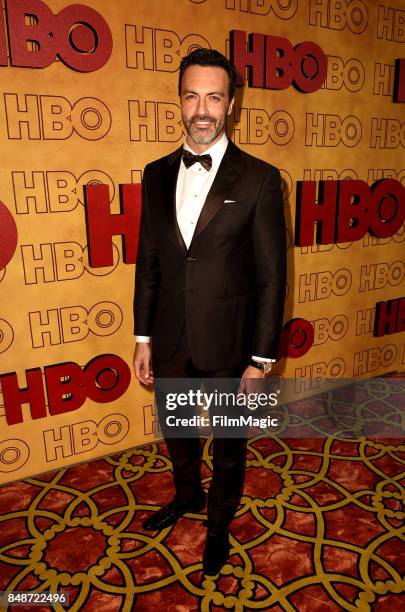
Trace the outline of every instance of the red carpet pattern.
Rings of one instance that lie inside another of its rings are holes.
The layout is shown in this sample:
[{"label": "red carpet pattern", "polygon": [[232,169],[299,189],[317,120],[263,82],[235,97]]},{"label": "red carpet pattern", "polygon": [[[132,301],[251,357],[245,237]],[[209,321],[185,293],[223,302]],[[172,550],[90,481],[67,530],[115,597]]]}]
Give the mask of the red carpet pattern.
[{"label": "red carpet pattern", "polygon": [[[261,435],[249,441],[248,464],[242,502],[231,528],[231,557],[217,578],[204,578],[200,570],[206,529],[203,525],[206,513],[185,515],[176,525],[156,534],[142,530],[142,520],[173,497],[170,468],[164,443],[155,443],[119,454],[2,486],[0,506],[0,588],[10,590],[68,591],[70,599],[68,609],[75,611],[149,611],[153,609],[171,611],[267,610],[278,611],[398,610],[404,607],[404,574],[405,562],[403,488],[405,445],[398,439],[344,441],[332,438],[284,439]],[[204,487],[208,488],[211,476],[211,440],[204,440],[202,474]],[[38,611],[50,609],[19,607]]]}]

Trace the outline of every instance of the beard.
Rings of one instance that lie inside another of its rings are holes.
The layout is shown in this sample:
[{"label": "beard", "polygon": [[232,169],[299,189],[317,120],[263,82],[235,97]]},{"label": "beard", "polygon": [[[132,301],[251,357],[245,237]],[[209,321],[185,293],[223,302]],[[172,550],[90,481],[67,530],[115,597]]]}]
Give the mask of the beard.
[{"label": "beard", "polygon": [[[191,119],[187,120],[183,117],[183,122],[185,126],[187,133],[195,144],[205,145],[213,142],[224,129],[225,119],[216,119],[208,115],[200,115],[202,116],[195,115]],[[194,123],[199,121],[211,121],[210,125],[203,129],[195,127]]]}]

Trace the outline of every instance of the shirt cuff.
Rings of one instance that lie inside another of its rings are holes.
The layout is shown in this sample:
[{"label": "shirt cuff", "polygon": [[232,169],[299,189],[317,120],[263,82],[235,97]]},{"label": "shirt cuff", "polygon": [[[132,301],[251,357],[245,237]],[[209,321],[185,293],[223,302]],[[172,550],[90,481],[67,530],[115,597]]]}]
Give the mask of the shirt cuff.
[{"label": "shirt cuff", "polygon": [[139,343],[150,343],[150,336],[142,336],[136,335],[135,338],[136,342]]},{"label": "shirt cuff", "polygon": [[253,355],[252,354],[252,359],[257,362],[262,363],[272,363],[276,362],[276,360],[271,358],[266,358]]}]

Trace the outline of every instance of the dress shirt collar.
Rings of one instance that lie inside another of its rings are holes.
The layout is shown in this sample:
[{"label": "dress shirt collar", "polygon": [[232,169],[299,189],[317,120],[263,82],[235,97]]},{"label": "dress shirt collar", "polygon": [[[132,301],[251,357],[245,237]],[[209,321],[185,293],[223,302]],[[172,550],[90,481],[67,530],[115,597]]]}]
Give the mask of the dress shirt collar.
[{"label": "dress shirt collar", "polygon": [[[227,147],[228,143],[228,138],[225,132],[224,132],[219,140],[214,144],[205,150],[201,155],[209,154],[212,157],[213,167],[218,167],[222,159]],[[184,149],[188,150],[194,154],[198,154],[184,141]]]}]

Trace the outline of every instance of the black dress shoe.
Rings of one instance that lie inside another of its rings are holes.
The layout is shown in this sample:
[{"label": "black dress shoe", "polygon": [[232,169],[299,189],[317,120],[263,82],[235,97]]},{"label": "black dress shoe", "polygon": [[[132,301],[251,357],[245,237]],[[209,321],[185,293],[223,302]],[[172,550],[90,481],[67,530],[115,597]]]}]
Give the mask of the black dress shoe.
[{"label": "black dress shoe", "polygon": [[227,528],[208,528],[207,536],[203,559],[203,571],[205,575],[213,576],[217,574],[226,562],[229,556],[230,547],[229,540],[229,532]]},{"label": "black dress shoe", "polygon": [[160,530],[176,523],[179,518],[186,513],[191,512],[199,512],[205,507],[205,495],[204,492],[197,501],[190,505],[185,504],[176,500],[174,500],[156,512],[142,523],[142,528],[149,531]]}]

